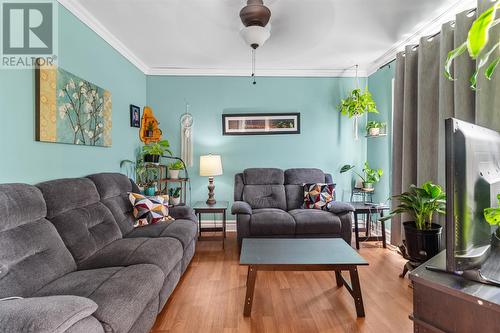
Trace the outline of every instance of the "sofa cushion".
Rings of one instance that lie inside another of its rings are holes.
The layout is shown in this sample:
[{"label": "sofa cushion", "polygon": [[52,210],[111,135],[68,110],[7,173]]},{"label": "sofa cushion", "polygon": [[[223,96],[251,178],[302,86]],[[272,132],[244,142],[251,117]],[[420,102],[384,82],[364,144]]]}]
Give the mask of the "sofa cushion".
[{"label": "sofa cushion", "polygon": [[289,169],[284,172],[284,183],[291,185],[302,185],[306,183],[325,183],[325,175],[322,170],[314,168],[292,168],[294,169]]},{"label": "sofa cushion", "polygon": [[296,225],[296,234],[340,234],[342,225],[338,216],[330,212],[316,209],[296,209],[289,211],[289,213],[295,221]]},{"label": "sofa cushion", "polygon": [[0,298],[16,296],[28,297],[44,285],[61,276],[76,269],[76,265],[53,225],[44,218],[46,212],[45,205],[42,195],[36,187],[24,184],[2,184],[0,188],[0,208],[2,212],[2,218],[0,218]]},{"label": "sofa cushion", "polygon": [[87,176],[94,183],[101,198],[101,202],[111,211],[123,235],[129,233],[133,228],[135,221],[135,219],[132,214],[133,209],[128,197],[128,193],[131,192],[139,193],[139,191],[134,190],[134,184],[125,175],[118,173],[100,173]]},{"label": "sofa cushion", "polygon": [[196,223],[190,220],[181,219],[177,220],[148,225],[140,228],[136,228],[129,233],[125,235],[126,238],[149,237],[155,238],[160,237],[169,237],[174,238],[181,242],[184,249],[196,238],[198,232]]},{"label": "sofa cushion", "polygon": [[[97,304],[90,299],[76,296],[59,296],[37,297],[4,301],[0,301],[0,329],[4,332],[42,332],[61,333],[65,332],[72,326],[81,320],[91,316],[97,308]],[[102,332],[102,326],[100,325]]]},{"label": "sofa cushion", "polygon": [[279,209],[286,210],[286,203],[285,190],[283,185],[245,185],[243,193],[243,201],[247,202],[251,207],[252,209],[271,208],[275,208]]},{"label": "sofa cushion", "polygon": [[[91,269],[118,266],[127,266],[139,264],[154,264],[162,270],[165,276],[168,276],[181,261],[183,256],[183,248],[180,242],[173,238],[163,237],[161,238],[127,238],[117,240],[100,250],[96,252],[93,256],[78,264],[78,269]],[[160,294],[160,302],[163,307],[171,291],[169,288],[163,288]],[[169,287],[169,283],[178,281],[169,281],[165,280],[165,287]],[[180,274],[180,264],[179,266],[179,276]]]},{"label": "sofa cushion", "polygon": [[302,207],[304,203],[304,193],[303,186],[302,184],[300,185],[285,185],[286,202],[287,206],[287,210],[290,211],[290,210],[302,208]]},{"label": "sofa cushion", "polygon": [[37,186],[42,192],[47,204],[48,218],[54,225],[66,245],[78,263],[88,258],[101,249],[115,240],[121,238],[121,232],[112,215],[108,208],[99,201],[100,197],[94,184],[90,179],[84,178],[78,178],[74,179],[61,179],[38,184]]},{"label": "sofa cushion", "polygon": [[157,266],[144,264],[125,267],[114,267],[91,270],[78,271],[70,273],[50,283],[37,292],[35,296],[72,295],[86,297],[97,303],[98,307],[93,315],[101,322],[106,332],[128,332],[148,304],[153,300],[158,299],[158,294],[164,282],[164,274]]},{"label": "sofa cushion", "polygon": [[283,170],[274,168],[249,168],[244,170],[243,175],[245,185],[284,185],[284,175]]},{"label": "sofa cushion", "polygon": [[267,208],[263,209],[255,209],[251,217],[250,226],[250,231],[252,236],[288,235],[294,235],[296,226],[293,217],[285,211],[278,209]]}]

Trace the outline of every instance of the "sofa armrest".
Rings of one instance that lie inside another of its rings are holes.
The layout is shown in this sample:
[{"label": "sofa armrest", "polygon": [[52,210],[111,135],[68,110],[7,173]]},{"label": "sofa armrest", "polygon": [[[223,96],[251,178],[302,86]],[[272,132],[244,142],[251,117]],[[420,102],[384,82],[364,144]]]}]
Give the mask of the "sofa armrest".
[{"label": "sofa armrest", "polygon": [[183,219],[192,220],[193,222],[197,222],[197,219],[193,209],[191,207],[187,206],[177,206],[173,207],[169,207],[169,215],[173,217],[175,219]]},{"label": "sofa armrest", "polygon": [[353,212],[355,210],[353,206],[350,203],[333,201],[329,203],[328,204],[328,210],[333,213],[336,214],[344,214],[349,212]]},{"label": "sofa armrest", "polygon": [[50,296],[46,297],[38,297],[19,299],[8,299],[0,301],[0,332],[64,332],[77,322],[90,316],[96,311],[98,307],[96,303],[89,299],[76,296]]},{"label": "sofa armrest", "polygon": [[237,201],[235,202],[234,202],[231,209],[231,213],[234,215],[241,214],[252,215],[252,209],[250,205],[246,202],[242,201]]}]

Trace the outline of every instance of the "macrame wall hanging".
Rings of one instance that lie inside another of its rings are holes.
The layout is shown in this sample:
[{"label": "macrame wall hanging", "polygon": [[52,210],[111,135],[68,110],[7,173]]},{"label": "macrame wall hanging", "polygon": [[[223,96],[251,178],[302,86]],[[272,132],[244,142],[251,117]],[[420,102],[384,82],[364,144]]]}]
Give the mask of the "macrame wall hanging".
[{"label": "macrame wall hanging", "polygon": [[187,167],[192,167],[193,163],[193,118],[189,111],[189,104],[186,103],[186,109],[185,113],[181,117],[181,157],[185,163]]}]

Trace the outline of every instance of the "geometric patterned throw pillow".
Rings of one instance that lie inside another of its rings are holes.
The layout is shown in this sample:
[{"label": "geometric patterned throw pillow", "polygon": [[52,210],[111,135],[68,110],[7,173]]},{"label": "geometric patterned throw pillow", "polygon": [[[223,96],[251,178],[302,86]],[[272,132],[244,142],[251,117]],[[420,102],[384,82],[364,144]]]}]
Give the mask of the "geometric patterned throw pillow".
[{"label": "geometric patterned throw pillow", "polygon": [[129,199],[133,207],[133,214],[136,220],[134,224],[134,228],[143,226],[151,224],[155,224],[162,221],[173,220],[173,218],[168,215],[168,207],[169,195],[163,195],[148,197],[141,194],[134,193],[130,192],[129,195]]},{"label": "geometric patterned throw pillow", "polygon": [[328,203],[334,200],[335,188],[335,184],[317,183],[312,184],[303,184],[304,192],[304,208],[313,209],[318,209],[327,210]]}]

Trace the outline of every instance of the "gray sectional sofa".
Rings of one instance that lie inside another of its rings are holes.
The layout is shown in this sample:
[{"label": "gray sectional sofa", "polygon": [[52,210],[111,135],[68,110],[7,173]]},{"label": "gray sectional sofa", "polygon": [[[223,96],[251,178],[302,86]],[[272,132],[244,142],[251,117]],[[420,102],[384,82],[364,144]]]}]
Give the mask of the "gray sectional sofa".
[{"label": "gray sectional sofa", "polygon": [[328,205],[328,210],[310,209],[302,209],[304,198],[303,184],[308,183],[332,183],[332,176],[318,169],[310,168],[298,168],[285,170],[270,168],[249,168],[235,175],[234,200],[231,213],[237,215],[237,236],[240,246],[243,238],[254,237],[285,237],[318,238],[323,237],[342,238],[350,245],[352,233],[352,212],[354,208],[349,204],[334,201]]},{"label": "gray sectional sofa", "polygon": [[187,207],[179,207],[169,210],[175,221],[133,229],[132,207],[128,199],[128,192],[139,190],[125,175],[109,173],[92,175],[84,178],[54,180],[33,186],[25,184],[0,184],[0,299],[0,332],[148,332],[189,264],[194,254],[197,230],[196,219],[192,210]]}]

